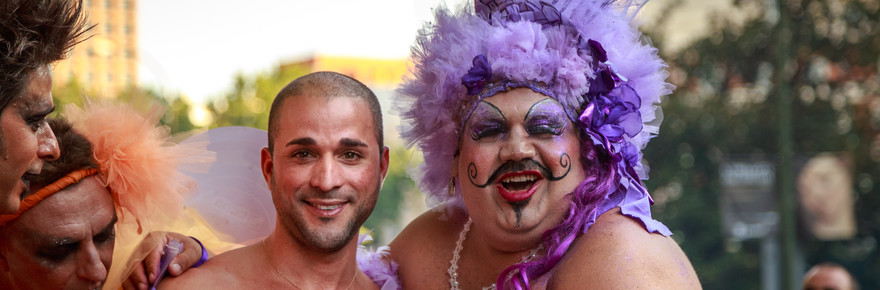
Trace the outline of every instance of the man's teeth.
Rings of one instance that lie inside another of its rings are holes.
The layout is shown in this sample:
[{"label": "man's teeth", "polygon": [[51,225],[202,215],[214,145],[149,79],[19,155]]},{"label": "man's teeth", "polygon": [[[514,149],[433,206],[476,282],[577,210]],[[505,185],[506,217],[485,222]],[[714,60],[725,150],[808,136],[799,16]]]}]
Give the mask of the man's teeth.
[{"label": "man's teeth", "polygon": [[537,177],[533,175],[521,175],[517,176],[514,176],[505,178],[505,179],[501,181],[507,183],[518,182],[529,182],[534,181],[538,178]]},{"label": "man's teeth", "polygon": [[338,208],[342,206],[340,205],[317,205],[315,206],[322,210],[333,210]]}]

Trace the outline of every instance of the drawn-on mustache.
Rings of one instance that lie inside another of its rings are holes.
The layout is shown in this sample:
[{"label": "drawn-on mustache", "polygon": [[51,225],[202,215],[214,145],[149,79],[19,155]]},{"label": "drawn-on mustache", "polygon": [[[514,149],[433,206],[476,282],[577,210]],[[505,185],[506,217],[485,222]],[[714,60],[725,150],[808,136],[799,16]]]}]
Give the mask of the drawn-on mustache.
[{"label": "drawn-on mustache", "polygon": [[515,161],[507,161],[495,170],[484,183],[478,183],[474,180],[478,174],[475,164],[473,162],[469,163],[468,172],[469,181],[475,186],[481,188],[487,187],[504,174],[528,170],[538,170],[547,179],[551,181],[557,181],[567,176],[570,171],[571,162],[570,157],[567,153],[563,153],[560,157],[560,165],[567,170],[559,176],[554,176],[550,169],[543,165],[533,159],[527,159]]}]

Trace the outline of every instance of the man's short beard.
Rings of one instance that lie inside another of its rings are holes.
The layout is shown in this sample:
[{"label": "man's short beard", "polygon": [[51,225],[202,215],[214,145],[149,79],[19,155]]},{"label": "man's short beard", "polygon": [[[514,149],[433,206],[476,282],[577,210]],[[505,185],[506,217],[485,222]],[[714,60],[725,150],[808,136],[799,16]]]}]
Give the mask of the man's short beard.
[{"label": "man's short beard", "polygon": [[[308,228],[302,218],[293,214],[289,210],[283,211],[276,206],[281,223],[290,234],[301,243],[320,252],[331,253],[336,252],[344,248],[359,232],[360,227],[367,219],[372,212],[376,202],[364,204],[369,208],[352,208],[356,211],[354,217],[346,223],[340,234],[333,236],[323,236]],[[363,195],[358,198],[376,198],[380,189],[380,184],[378,184],[372,197]],[[275,192],[276,188],[274,176],[271,179],[272,191]],[[354,206],[354,204],[349,204],[346,206]],[[291,204],[295,201],[291,200]]]},{"label": "man's short beard", "polygon": [[330,253],[336,252],[344,248],[359,231],[359,226],[356,226],[354,220],[349,220],[346,224],[340,235],[332,236],[322,236],[311,231],[306,227],[304,223],[296,221],[296,219],[290,220],[289,216],[284,218],[292,222],[281,222],[290,233],[299,238],[300,242],[312,248],[321,252]]}]

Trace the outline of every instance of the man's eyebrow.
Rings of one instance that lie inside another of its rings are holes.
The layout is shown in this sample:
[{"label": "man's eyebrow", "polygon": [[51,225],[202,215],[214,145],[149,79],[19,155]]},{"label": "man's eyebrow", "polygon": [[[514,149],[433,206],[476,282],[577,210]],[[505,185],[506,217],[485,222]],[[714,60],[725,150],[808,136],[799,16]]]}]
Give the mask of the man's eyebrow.
[{"label": "man's eyebrow", "polygon": [[314,139],[307,137],[303,137],[305,138],[300,138],[289,141],[285,146],[297,145],[306,146],[312,146],[317,144],[317,143]]},{"label": "man's eyebrow", "polygon": [[79,242],[79,240],[68,237],[63,237],[48,235],[38,231],[34,231],[28,230],[29,234],[28,237],[31,242],[41,246],[49,246],[54,247],[65,246],[75,244]]},{"label": "man's eyebrow", "polygon": [[113,218],[102,230],[98,232],[98,235],[112,231],[116,224],[118,220],[118,216],[114,213]]},{"label": "man's eyebrow", "polygon": [[24,107],[28,110],[32,112],[32,114],[43,115],[47,115],[56,110],[55,106],[51,103],[44,100],[38,99],[40,97],[35,95],[31,98],[28,98],[25,100]]},{"label": "man's eyebrow", "polygon": [[344,147],[369,147],[367,144],[361,141],[356,139],[347,138],[344,138],[340,139],[339,144]]},{"label": "man's eyebrow", "polygon": [[36,115],[45,116],[50,114],[55,111],[56,107],[54,106],[48,106],[37,112],[36,111]]}]

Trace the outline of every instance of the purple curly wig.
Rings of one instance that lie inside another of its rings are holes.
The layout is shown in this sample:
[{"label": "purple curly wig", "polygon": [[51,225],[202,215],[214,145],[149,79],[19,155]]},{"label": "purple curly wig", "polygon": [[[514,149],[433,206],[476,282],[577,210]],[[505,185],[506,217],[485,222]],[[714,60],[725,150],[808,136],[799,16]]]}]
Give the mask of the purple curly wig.
[{"label": "purple curly wig", "polygon": [[549,255],[537,261],[511,266],[500,275],[498,282],[503,289],[509,273],[513,273],[512,287],[517,288],[528,287],[528,281],[546,273],[556,265],[577,236],[587,231],[599,215],[615,207],[620,207],[623,214],[640,220],[648,231],[668,235],[672,234],[665,226],[651,218],[649,207],[652,201],[640,179],[647,178],[647,169],[641,165],[641,151],[650,139],[658,133],[661,119],[659,104],[661,96],[671,93],[672,86],[664,81],[668,74],[654,47],[643,41],[632,19],[645,2],[602,0],[551,0],[539,2],[520,0],[478,0],[475,6],[467,5],[454,13],[443,7],[436,9],[436,20],[421,30],[412,51],[413,70],[398,90],[398,106],[405,124],[401,134],[409,146],[417,146],[423,153],[424,161],[421,165],[420,189],[426,193],[429,206],[446,203],[463,208],[460,189],[451,197],[447,194],[453,157],[456,153],[463,121],[480,99],[514,88],[525,87],[558,100],[581,132],[582,163],[589,176],[569,195],[571,206],[568,214],[561,224],[545,233],[543,241]]}]

